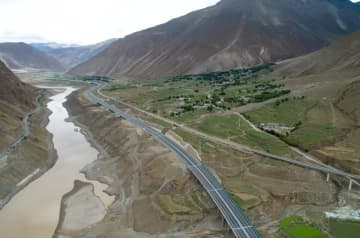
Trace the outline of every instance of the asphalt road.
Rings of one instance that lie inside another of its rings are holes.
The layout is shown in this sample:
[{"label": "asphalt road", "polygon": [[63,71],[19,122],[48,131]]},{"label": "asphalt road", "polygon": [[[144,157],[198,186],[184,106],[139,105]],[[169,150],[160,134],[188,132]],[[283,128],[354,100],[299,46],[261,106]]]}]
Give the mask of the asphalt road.
[{"label": "asphalt road", "polygon": [[183,148],[161,133],[150,126],[120,110],[116,107],[99,98],[92,93],[98,87],[94,87],[84,92],[84,94],[87,99],[96,104],[105,108],[120,117],[128,121],[134,125],[141,128],[145,131],[149,133],[174,152],[177,156],[183,160],[183,161],[206,190],[216,205],[227,222],[235,237],[240,238],[261,238],[260,234],[250,220],[239,207],[231,196],[224,188],[210,171],[199,161],[191,157]]}]

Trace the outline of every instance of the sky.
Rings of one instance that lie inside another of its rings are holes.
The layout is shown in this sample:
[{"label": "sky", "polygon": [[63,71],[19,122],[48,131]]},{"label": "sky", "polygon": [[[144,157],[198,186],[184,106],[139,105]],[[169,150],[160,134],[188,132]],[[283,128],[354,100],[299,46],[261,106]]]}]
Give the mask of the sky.
[{"label": "sky", "polygon": [[91,44],[103,41],[112,38],[119,38],[140,30],[163,23],[175,17],[181,16],[192,11],[216,4],[220,0],[0,0],[0,42],[52,42],[72,44]]},{"label": "sky", "polygon": [[181,16],[194,10],[200,9],[217,3],[220,0],[0,0],[0,42],[52,42],[76,44],[91,44],[103,41],[112,38],[119,38],[140,30],[163,23],[175,17]]}]

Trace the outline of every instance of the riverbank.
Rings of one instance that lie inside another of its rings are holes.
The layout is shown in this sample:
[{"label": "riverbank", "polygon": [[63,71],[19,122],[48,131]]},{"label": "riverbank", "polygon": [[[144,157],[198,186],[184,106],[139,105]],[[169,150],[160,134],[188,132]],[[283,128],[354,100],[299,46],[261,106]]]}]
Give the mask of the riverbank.
[{"label": "riverbank", "polygon": [[[83,170],[87,178],[108,184],[107,192],[115,196],[115,202],[109,206],[105,216],[101,221],[86,228],[78,230],[69,237],[94,237],[98,236],[111,237],[115,236],[128,237],[158,237],[162,235],[168,237],[200,237],[210,235],[220,236],[224,233],[221,219],[214,205],[206,193],[185,167],[181,161],[153,138],[141,130],[118,118],[99,107],[90,103],[82,96],[82,91],[71,94],[66,105],[71,115],[71,120],[77,122],[85,132],[86,137],[101,153],[99,158]],[[68,211],[71,211],[71,207],[67,206]]]},{"label": "riverbank", "polygon": [[57,154],[52,141],[52,134],[47,131],[46,127],[49,121],[48,118],[51,113],[46,107],[52,94],[51,92],[40,89],[37,89],[40,96],[39,109],[36,113],[31,114],[28,120],[29,122],[29,134],[9,152],[4,154],[2,158],[2,165],[0,169],[0,210],[19,192],[32,182],[39,178],[51,168],[56,162],[57,158]]},{"label": "riverbank", "polygon": [[[47,107],[52,113],[49,117],[49,122],[46,128],[53,136],[54,147],[57,151],[58,159],[54,166],[46,173],[26,187],[11,200],[0,212],[0,228],[3,237],[26,237],[47,238],[53,236],[57,225],[59,221],[60,206],[62,196],[72,190],[74,181],[79,180],[89,183],[93,186],[96,196],[100,198],[105,207],[113,201],[108,195],[102,192],[107,186],[98,182],[88,181],[80,172],[80,170],[96,159],[98,154],[96,150],[90,146],[83,135],[79,133],[79,128],[72,123],[66,121],[69,115],[63,105],[67,96],[77,89],[70,87],[62,87],[66,90],[56,90],[57,94],[51,97]],[[25,183],[29,180],[25,177],[25,180],[21,180],[20,185]],[[21,226],[21,230],[16,228]],[[29,138],[25,141],[30,141]]]},{"label": "riverbank", "polygon": [[78,235],[77,231],[88,227],[96,223],[101,221],[104,217],[106,213],[107,208],[99,197],[95,194],[94,187],[91,183],[85,183],[81,181],[75,180],[73,189],[70,192],[64,195],[61,201],[61,205],[59,221],[57,226],[56,231],[55,237],[65,237],[69,236]]}]

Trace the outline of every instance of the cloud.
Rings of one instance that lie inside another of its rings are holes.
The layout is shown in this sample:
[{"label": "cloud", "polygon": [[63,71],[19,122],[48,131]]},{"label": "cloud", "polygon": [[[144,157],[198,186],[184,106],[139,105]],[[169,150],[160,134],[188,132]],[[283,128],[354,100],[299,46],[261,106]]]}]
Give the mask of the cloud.
[{"label": "cloud", "polygon": [[141,30],[167,21],[171,19],[185,14],[191,11],[205,7],[214,4],[220,0],[115,0],[0,0],[0,8],[2,12],[0,15],[0,22],[5,23],[0,25],[0,41],[55,41],[63,43],[80,43],[84,44],[95,43],[107,39],[117,37],[122,37],[133,32]]},{"label": "cloud", "polygon": [[6,31],[4,32],[0,32],[0,42],[42,42],[46,41],[46,39],[40,35],[35,35],[37,34],[31,35],[22,35],[19,33],[10,31]]}]

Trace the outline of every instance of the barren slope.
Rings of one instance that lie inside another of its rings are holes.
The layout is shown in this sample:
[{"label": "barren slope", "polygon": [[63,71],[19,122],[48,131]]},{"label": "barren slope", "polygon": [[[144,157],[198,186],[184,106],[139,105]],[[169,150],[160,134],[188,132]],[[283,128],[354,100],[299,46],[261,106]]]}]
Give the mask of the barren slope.
[{"label": "barren slope", "polygon": [[[31,86],[27,85],[22,82],[0,61],[0,210],[4,205],[14,194],[21,190],[27,183],[19,184],[25,178],[39,168],[39,172],[32,178],[27,181],[30,182],[45,172],[48,168],[52,166],[56,157],[55,153],[51,147],[50,136],[45,127],[49,112],[45,110],[35,114],[29,119],[29,124],[30,134],[28,138],[24,140],[9,153],[4,153],[7,148],[18,139],[23,133],[22,120],[25,114],[36,108],[34,104],[35,100],[36,89]],[[46,103],[42,99],[41,104]],[[36,93],[41,93],[38,89]]]},{"label": "barren slope", "polygon": [[128,36],[115,42],[104,51],[88,61],[71,70],[72,74],[89,75],[104,75],[119,79],[131,78],[155,78],[181,74],[223,70],[247,66],[251,66],[267,62],[271,62],[294,57],[316,50],[340,37],[360,28],[360,9],[354,4],[346,0],[328,0],[322,1],[312,0],[308,1],[288,0],[269,1],[265,0],[224,0],[215,6],[194,12],[161,25]]},{"label": "barren slope", "polygon": [[97,44],[85,46],[62,47],[56,48],[52,48],[51,43],[50,46],[46,46],[46,44],[33,44],[34,47],[52,56],[58,60],[67,70],[89,59],[102,51],[112,43],[116,39],[112,39],[105,41]]},{"label": "barren slope", "polygon": [[301,76],[323,73],[331,71],[333,72],[346,71],[351,71],[355,75],[360,73],[360,31],[356,31],[348,36],[320,50],[305,56],[283,62],[281,65],[280,71],[283,75],[288,77]]},{"label": "barren slope", "polygon": [[5,147],[20,134],[22,130],[21,121],[23,116],[26,112],[31,110],[34,106],[34,89],[30,86],[27,85],[22,82],[0,61],[0,151]]},{"label": "barren slope", "polygon": [[[67,229],[64,225],[71,216],[65,216],[56,232],[55,237],[85,237],[89,238],[102,237],[106,238],[117,237],[141,237],[145,238],[162,237],[220,237],[223,232],[219,213],[204,190],[179,159],[166,148],[149,135],[125,121],[118,118],[96,105],[90,103],[82,96],[82,92],[76,92],[69,97],[67,104],[74,119],[81,124],[83,128],[87,130],[87,135],[101,152],[101,158],[83,169],[88,178],[101,181],[109,185],[107,192],[116,196],[114,203],[107,210],[103,220],[89,227],[83,228]],[[77,207],[70,204],[66,207],[68,215]]]},{"label": "barren slope", "polygon": [[46,70],[57,71],[63,71],[64,69],[60,62],[58,62],[55,58],[44,53],[38,50],[27,44],[23,43],[0,43],[0,59],[4,61],[7,66],[12,69],[18,69],[29,68]]}]

